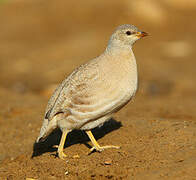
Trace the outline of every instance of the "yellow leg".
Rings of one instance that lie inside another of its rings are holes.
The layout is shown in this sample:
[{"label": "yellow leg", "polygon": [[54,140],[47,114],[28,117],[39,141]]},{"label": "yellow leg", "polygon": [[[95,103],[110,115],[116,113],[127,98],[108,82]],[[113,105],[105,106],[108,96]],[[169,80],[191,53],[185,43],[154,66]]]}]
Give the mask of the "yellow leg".
[{"label": "yellow leg", "polygon": [[90,150],[91,153],[94,149],[95,150],[100,152],[104,150],[104,149],[113,148],[119,149],[121,147],[117,146],[110,145],[106,146],[102,146],[102,147],[98,144],[93,135],[91,131],[89,130],[87,131],[85,131],[90,139],[93,145],[93,146]]},{"label": "yellow leg", "polygon": [[61,141],[60,139],[60,144],[59,144],[57,152],[58,152],[58,156],[60,159],[64,159],[67,155],[63,153],[64,144],[65,142],[68,131],[66,130],[64,130],[62,134]]}]

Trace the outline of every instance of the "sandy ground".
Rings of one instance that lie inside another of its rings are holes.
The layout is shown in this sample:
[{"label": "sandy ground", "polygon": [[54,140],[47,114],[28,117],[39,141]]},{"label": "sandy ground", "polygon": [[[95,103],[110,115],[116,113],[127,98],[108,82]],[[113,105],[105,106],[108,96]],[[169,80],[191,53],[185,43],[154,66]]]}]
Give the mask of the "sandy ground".
[{"label": "sandy ground", "polygon": [[[177,3],[173,0],[171,4],[160,1],[159,5],[152,0],[147,2],[140,0],[139,4],[129,1],[106,1],[93,2],[86,0],[81,3],[60,1],[28,0],[30,1],[14,0],[0,2],[0,107],[0,179],[23,179],[27,178],[42,179],[155,179],[196,179],[196,90],[195,79],[196,73],[195,69],[196,65],[195,37],[196,27],[195,23],[196,13],[193,5]],[[93,132],[101,145],[113,144],[122,146],[119,150],[109,149],[100,153],[96,152],[88,155],[91,143],[84,132],[74,131],[68,135],[64,151],[68,156],[64,161],[57,158],[55,145],[59,143],[61,132],[57,130],[42,144],[38,147],[39,151],[34,151],[33,144],[38,135],[42,122],[45,107],[50,96],[57,84],[61,82],[73,69],[88,60],[100,54],[106,46],[109,37],[116,26],[125,23],[135,24],[142,30],[149,32],[151,36],[136,43],[134,49],[138,64],[140,84],[135,99],[115,115],[113,119],[100,128],[96,128]],[[33,152],[35,157],[31,158]]]}]

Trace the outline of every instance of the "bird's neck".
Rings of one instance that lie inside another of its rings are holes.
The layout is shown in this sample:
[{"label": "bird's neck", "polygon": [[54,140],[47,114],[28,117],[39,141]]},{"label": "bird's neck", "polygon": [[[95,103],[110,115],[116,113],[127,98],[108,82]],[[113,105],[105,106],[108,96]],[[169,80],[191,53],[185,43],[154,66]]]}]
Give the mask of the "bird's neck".
[{"label": "bird's neck", "polygon": [[113,61],[114,59],[118,60],[122,59],[124,56],[124,59],[131,59],[135,61],[135,57],[132,50],[132,47],[128,46],[118,46],[112,45],[114,46],[108,46],[106,49],[104,54],[111,56],[109,57],[114,57]]},{"label": "bird's neck", "polygon": [[128,73],[131,76],[137,76],[137,67],[136,60],[134,54],[132,50],[132,47],[128,46],[118,47],[113,46],[106,49],[104,55],[106,58],[108,62],[109,63],[113,65],[110,65],[114,68],[118,69],[122,68],[124,72]]},{"label": "bird's neck", "polygon": [[109,42],[107,47],[106,50],[106,51],[111,52],[118,52],[121,51],[119,52],[124,51],[130,52],[130,49],[132,49],[132,46],[123,44],[121,42],[115,43],[111,43]]},{"label": "bird's neck", "polygon": [[[104,72],[110,76],[110,72],[112,72],[112,76],[116,77],[116,81],[126,84],[131,84],[131,88],[132,86],[134,88],[134,92],[137,88],[137,83],[138,79],[137,68],[136,60],[131,47],[129,45],[129,48],[119,48],[113,47],[109,49],[107,48],[104,54],[103,53],[104,58],[100,58],[103,59],[101,65],[102,63],[101,69],[104,69]],[[116,76],[114,76],[115,73]]]}]

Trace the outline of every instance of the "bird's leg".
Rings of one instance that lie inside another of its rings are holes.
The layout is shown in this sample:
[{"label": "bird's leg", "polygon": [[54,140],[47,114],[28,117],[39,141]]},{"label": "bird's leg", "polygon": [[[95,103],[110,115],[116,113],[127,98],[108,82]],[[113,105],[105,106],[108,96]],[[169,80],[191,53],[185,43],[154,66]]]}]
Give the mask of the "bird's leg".
[{"label": "bird's leg", "polygon": [[68,131],[67,130],[63,130],[60,142],[60,144],[59,144],[57,152],[58,152],[58,156],[60,159],[64,159],[67,155],[63,153],[64,144],[65,142]]},{"label": "bird's leg", "polygon": [[93,145],[93,146],[90,150],[91,153],[94,149],[95,150],[100,152],[104,150],[104,149],[113,148],[119,149],[121,147],[117,146],[110,145],[106,146],[100,146],[97,142],[92,133],[90,130],[86,130],[88,131],[85,131],[90,139]]}]

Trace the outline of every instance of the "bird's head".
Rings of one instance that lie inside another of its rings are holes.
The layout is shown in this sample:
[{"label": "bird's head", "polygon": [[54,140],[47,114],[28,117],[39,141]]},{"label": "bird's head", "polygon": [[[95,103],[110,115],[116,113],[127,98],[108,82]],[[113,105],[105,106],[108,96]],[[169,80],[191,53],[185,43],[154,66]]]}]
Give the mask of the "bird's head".
[{"label": "bird's head", "polygon": [[110,47],[114,46],[123,47],[132,47],[132,46],[135,42],[143,37],[149,35],[145,32],[141,31],[136,27],[134,25],[124,24],[126,25],[122,25],[117,28],[112,35],[109,41],[109,45]]}]

